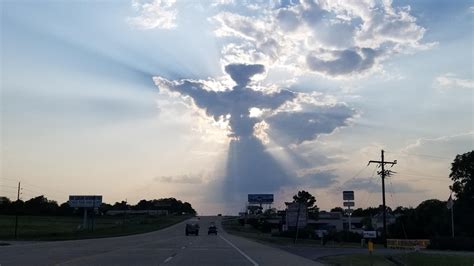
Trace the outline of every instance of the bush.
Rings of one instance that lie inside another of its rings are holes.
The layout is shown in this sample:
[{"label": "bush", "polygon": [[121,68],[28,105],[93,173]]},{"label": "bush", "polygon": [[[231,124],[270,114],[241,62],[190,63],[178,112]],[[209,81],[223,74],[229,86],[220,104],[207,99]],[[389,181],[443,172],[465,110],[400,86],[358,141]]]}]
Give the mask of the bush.
[{"label": "bush", "polygon": [[457,250],[474,251],[474,238],[464,237],[458,237],[454,238],[448,237],[441,237],[437,238],[430,239],[430,243],[428,247],[429,249],[446,250]]},{"label": "bush", "polygon": [[352,232],[346,231],[333,232],[335,231],[331,232],[325,237],[327,241],[328,240],[332,240],[338,242],[356,242],[360,243],[362,237],[360,234]]}]

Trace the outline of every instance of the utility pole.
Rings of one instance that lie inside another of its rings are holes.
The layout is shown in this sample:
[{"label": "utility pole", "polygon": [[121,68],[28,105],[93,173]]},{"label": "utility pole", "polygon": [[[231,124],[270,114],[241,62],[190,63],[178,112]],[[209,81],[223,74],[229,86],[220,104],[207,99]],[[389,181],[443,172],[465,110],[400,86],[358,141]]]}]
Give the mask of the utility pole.
[{"label": "utility pole", "polygon": [[18,221],[18,213],[20,194],[21,184],[19,181],[18,186],[17,199],[16,204],[16,208],[15,225],[15,229],[14,236],[16,240],[17,237]]},{"label": "utility pole", "polygon": [[390,164],[392,168],[397,162],[395,159],[393,162],[386,162],[384,159],[384,150],[381,150],[381,161],[370,160],[368,164],[369,165],[372,163],[380,164],[378,165],[381,167],[381,171],[377,172],[379,173],[382,179],[382,189],[383,209],[383,239],[385,249],[387,246],[387,242],[386,237],[387,237],[386,218],[386,211],[385,190],[385,183],[384,181],[386,176],[390,175],[392,172],[389,170],[385,170],[385,164]]}]

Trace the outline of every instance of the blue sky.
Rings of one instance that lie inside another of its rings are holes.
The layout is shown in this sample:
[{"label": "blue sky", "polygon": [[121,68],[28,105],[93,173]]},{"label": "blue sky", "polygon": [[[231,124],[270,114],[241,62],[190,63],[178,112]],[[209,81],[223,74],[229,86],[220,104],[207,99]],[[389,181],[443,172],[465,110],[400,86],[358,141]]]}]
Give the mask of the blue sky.
[{"label": "blue sky", "polygon": [[356,189],[357,206],[364,207],[378,204],[380,198],[375,188],[380,185],[371,167],[364,168],[368,160],[377,159],[383,147],[389,160],[398,159],[397,174],[392,179],[394,197],[388,205],[415,205],[427,198],[448,198],[449,169],[453,156],[474,149],[473,1],[324,1],[218,1],[214,2],[172,1],[1,1],[1,181],[4,185],[0,193],[12,197],[14,181],[20,180],[31,187],[25,198],[41,193],[63,202],[69,194],[102,194],[107,202],[174,196],[191,202],[203,213],[234,211],[242,207],[246,193],[276,193],[276,207],[280,207],[299,189],[309,190],[316,195],[320,208],[331,208],[341,201],[340,190]]}]

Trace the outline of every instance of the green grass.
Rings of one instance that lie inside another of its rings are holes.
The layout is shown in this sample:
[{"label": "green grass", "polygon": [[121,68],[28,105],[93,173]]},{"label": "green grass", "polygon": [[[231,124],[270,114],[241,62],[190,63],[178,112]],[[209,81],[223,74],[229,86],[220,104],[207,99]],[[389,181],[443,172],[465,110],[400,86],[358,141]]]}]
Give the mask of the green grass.
[{"label": "green grass", "polygon": [[412,252],[408,253],[386,256],[378,254],[370,256],[369,254],[359,254],[343,255],[323,257],[319,261],[327,265],[334,265],[343,266],[347,265],[356,266],[375,265],[379,266],[392,265],[396,265],[419,266],[417,265],[443,266],[448,265],[453,266],[474,265],[474,256],[462,255],[431,254],[430,254]]},{"label": "green grass", "polygon": [[[164,228],[189,218],[189,216],[171,216],[149,217],[128,217],[126,220],[121,217],[96,217],[94,231],[79,229],[82,222],[82,217],[43,216],[19,216],[18,223],[18,240],[55,240],[78,239],[117,236],[134,234],[148,232]],[[14,239],[14,232],[15,216],[7,215],[0,215],[0,240],[9,240]]]},{"label": "green grass", "polygon": [[[279,245],[294,245],[294,238],[285,237],[273,236],[269,233],[264,233],[252,227],[245,227],[240,225],[237,220],[223,220],[222,225],[225,231],[231,234],[251,239],[257,241],[257,242],[268,243]],[[322,247],[320,240],[312,239],[297,239],[297,245],[314,246],[318,246]],[[360,243],[339,243],[332,241],[328,241],[324,247],[360,247]],[[376,245],[375,249],[376,248],[380,248],[382,246]]]},{"label": "green grass", "polygon": [[406,265],[418,265],[422,266],[424,265],[437,266],[452,265],[450,266],[474,265],[474,256],[470,255],[461,255],[435,254],[417,253],[413,253],[401,254],[393,256],[396,260]]},{"label": "green grass", "polygon": [[363,266],[372,265],[377,266],[396,265],[391,262],[381,255],[374,255],[370,256],[369,254],[353,254],[351,255],[341,255],[324,257],[318,260],[327,265],[334,265],[343,266],[347,265],[356,266]]}]

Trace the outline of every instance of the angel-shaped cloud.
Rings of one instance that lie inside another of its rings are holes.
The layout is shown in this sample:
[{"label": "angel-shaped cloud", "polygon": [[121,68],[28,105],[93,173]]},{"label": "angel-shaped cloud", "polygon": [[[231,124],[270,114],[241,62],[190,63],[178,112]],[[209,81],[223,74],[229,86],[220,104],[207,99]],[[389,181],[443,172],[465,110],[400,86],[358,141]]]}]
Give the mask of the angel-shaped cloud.
[{"label": "angel-shaped cloud", "polygon": [[[204,110],[207,115],[217,121],[225,120],[229,126],[232,140],[230,144],[227,165],[227,173],[224,184],[226,190],[242,193],[247,192],[272,192],[285,185],[306,184],[328,184],[335,181],[331,174],[324,175],[330,177],[330,182],[323,182],[309,178],[304,180],[295,178],[297,174],[286,171],[267,151],[260,135],[264,134],[278,145],[287,147],[291,144],[296,144],[316,138],[319,134],[330,133],[339,127],[347,125],[348,120],[356,113],[345,104],[325,99],[322,94],[297,92],[286,89],[264,88],[255,85],[254,78],[265,73],[265,66],[258,64],[230,64],[225,67],[225,71],[236,85],[231,88],[227,88],[223,86],[219,88],[210,88],[207,81],[186,79],[176,80],[168,80],[162,77],[154,77],[155,84],[161,89],[179,93],[183,97],[190,97],[196,107]],[[322,175],[308,175],[319,179]],[[212,84],[216,84],[216,80],[212,80]],[[265,123],[265,127],[260,126]]]}]

